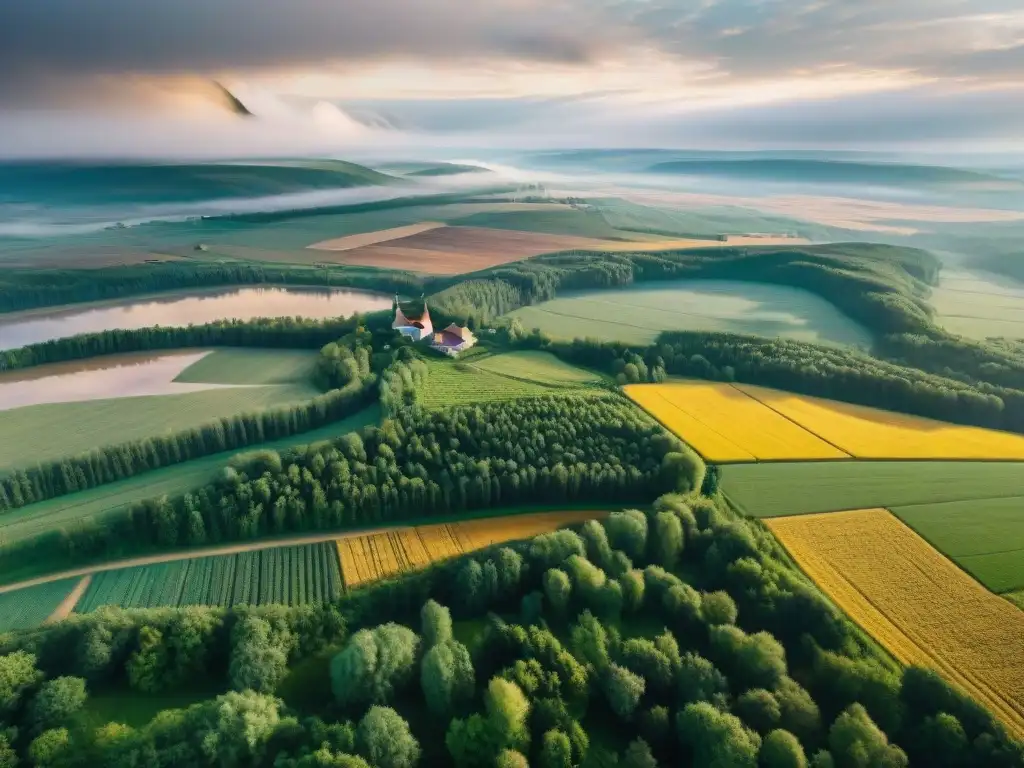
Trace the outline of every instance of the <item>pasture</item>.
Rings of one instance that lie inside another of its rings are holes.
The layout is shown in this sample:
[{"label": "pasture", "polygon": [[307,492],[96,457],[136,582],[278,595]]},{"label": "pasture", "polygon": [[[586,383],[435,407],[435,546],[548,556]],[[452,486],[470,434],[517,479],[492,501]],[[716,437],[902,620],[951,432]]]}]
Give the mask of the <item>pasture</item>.
[{"label": "pasture", "polygon": [[961,459],[1024,460],[1024,435],[952,424],[915,416],[737,383],[736,388],[748,394],[766,406],[856,458],[869,459]]},{"label": "pasture", "polygon": [[675,434],[687,442],[706,459],[718,463],[783,460],[846,459],[849,455],[800,427],[731,385],[689,381],[660,384],[629,385],[624,388],[627,395]]},{"label": "pasture", "polygon": [[238,348],[214,350],[183,370],[174,380],[174,382],[247,385],[272,385],[308,382],[311,378],[317,362],[317,353],[305,350]]},{"label": "pasture", "polygon": [[[539,397],[553,395],[603,395],[603,390],[587,388],[583,385],[574,387],[563,384],[554,385],[508,376],[480,367],[474,363],[435,359],[428,359],[429,372],[426,383],[421,392],[419,401],[427,408],[439,408],[453,405],[514,400],[526,397]],[[520,372],[526,370],[519,364]]]},{"label": "pasture", "polygon": [[1024,611],[1024,590],[1014,592],[1002,595],[1008,600],[1015,605]]},{"label": "pasture", "polygon": [[654,343],[662,331],[695,330],[725,332],[787,338],[810,342],[867,348],[872,343],[869,332],[830,303],[812,293],[791,287],[750,282],[715,280],[681,280],[661,282],[612,291],[604,290],[568,294],[550,301],[512,311],[509,316],[519,318],[526,329],[537,328],[555,338],[570,339],[578,337],[647,345]]},{"label": "pasture", "polygon": [[1024,644],[1024,614],[1008,602],[991,594],[885,509],[868,509],[819,515],[772,519],[767,524],[801,567],[836,604],[903,663],[930,667],[988,708],[1018,738],[1024,737]]},{"label": "pasture", "polygon": [[[237,452],[229,451],[140,474],[131,478],[12,510],[0,517],[0,540],[11,543],[35,536],[72,528],[81,520],[101,521],[104,515],[117,512],[131,504],[165,495],[175,496],[212,482]],[[380,408],[373,406],[350,417],[315,430],[249,448],[246,452],[265,449],[280,451],[320,441],[333,439],[380,421]],[[0,574],[0,582],[6,580]]]},{"label": "pasture", "polygon": [[336,543],[345,585],[349,588],[425,567],[431,563],[505,542],[523,539],[607,514],[590,510],[521,514],[396,529],[379,533],[338,539]]},{"label": "pasture", "polygon": [[801,462],[766,464],[739,464],[722,467],[720,487],[730,503],[745,515],[766,518],[872,507],[894,507],[945,502],[1003,498],[1019,495],[1024,487],[1024,463],[961,461],[838,461],[834,462]]},{"label": "pasture", "polygon": [[76,586],[79,582],[80,578],[69,578],[42,584],[8,593],[0,593],[0,633],[16,630],[33,628],[40,625],[49,618]]},{"label": "pasture", "polygon": [[564,385],[579,385],[600,381],[598,374],[582,369],[565,362],[549,353],[537,351],[518,351],[484,357],[469,363],[476,369],[490,372],[516,379],[522,379],[555,386]]},{"label": "pasture", "polygon": [[894,506],[890,510],[937,549],[957,563],[995,593],[1024,588],[1024,496],[1008,498],[951,502],[910,506]]},{"label": "pasture", "polygon": [[11,470],[84,452],[97,447],[126,442],[197,427],[225,416],[277,407],[310,399],[319,393],[312,385],[292,384],[279,386],[229,387],[177,395],[147,396],[30,406],[0,413],[0,470]]},{"label": "pasture", "polygon": [[335,548],[329,541],[315,544],[271,548],[233,554],[182,560],[97,573],[76,608],[76,612],[88,613],[108,604],[128,608],[147,608],[201,605],[222,607],[275,604],[300,605],[335,600],[342,595],[341,578]]}]

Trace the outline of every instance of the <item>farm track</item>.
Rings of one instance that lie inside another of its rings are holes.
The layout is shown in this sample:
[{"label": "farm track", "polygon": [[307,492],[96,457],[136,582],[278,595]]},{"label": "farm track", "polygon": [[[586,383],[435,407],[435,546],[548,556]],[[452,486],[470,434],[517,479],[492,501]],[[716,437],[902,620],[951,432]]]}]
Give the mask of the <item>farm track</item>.
[{"label": "farm track", "polygon": [[44,624],[50,624],[58,622],[66,618],[71,614],[89,586],[92,580],[92,574],[88,574],[83,576],[77,585],[45,621]]}]

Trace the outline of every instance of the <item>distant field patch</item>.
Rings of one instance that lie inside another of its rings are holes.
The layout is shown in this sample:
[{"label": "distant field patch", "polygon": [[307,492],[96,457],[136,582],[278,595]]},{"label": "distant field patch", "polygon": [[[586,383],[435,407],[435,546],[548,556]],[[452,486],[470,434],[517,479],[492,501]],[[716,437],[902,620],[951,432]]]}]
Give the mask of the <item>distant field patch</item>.
[{"label": "distant field patch", "polygon": [[0,633],[16,630],[33,628],[39,626],[53,613],[80,581],[79,577],[46,583],[9,593],[0,593]]},{"label": "distant field patch", "polygon": [[598,250],[605,245],[603,241],[573,236],[466,226],[449,226],[427,230],[402,238],[334,253],[329,258],[333,263],[395,269],[428,274],[451,275],[471,272],[547,253],[577,249]]},{"label": "distant field patch", "polygon": [[868,331],[824,299],[797,288],[751,282],[712,280],[682,280],[634,286],[626,289],[590,291],[565,296],[543,303],[514,310],[509,316],[519,318],[525,328],[536,328],[558,339],[589,338],[635,344],[653,344],[662,331],[693,330],[726,332],[788,338],[810,342],[863,347],[870,347],[871,337]]},{"label": "distant field patch", "polygon": [[604,516],[606,512],[590,511],[567,511],[524,514],[396,529],[375,534],[337,539],[337,544],[345,585],[349,588],[422,568],[431,563],[509,541],[524,539],[569,525]]},{"label": "distant field patch", "polygon": [[293,384],[280,386],[230,387],[179,395],[145,396],[92,401],[83,403],[66,403],[30,406],[0,413],[0,470],[14,469],[87,451],[96,447],[146,438],[199,426],[223,417],[243,412],[257,411],[310,399],[319,393],[310,385]]},{"label": "distant field patch", "polygon": [[317,353],[303,350],[238,348],[215,350],[181,372],[174,380],[178,382],[250,385],[290,384],[309,381],[316,366]]},{"label": "distant field patch", "polygon": [[874,459],[965,459],[1024,460],[1024,436],[1000,431],[957,425],[899,413],[737,383],[736,388],[748,394],[778,413],[857,458]]},{"label": "distant field patch", "polygon": [[996,593],[1024,588],[1024,496],[1010,498],[962,501],[910,506],[894,506],[891,511],[938,549],[970,572],[980,581]]},{"label": "distant field patch", "polygon": [[321,241],[308,246],[310,249],[328,251],[345,251],[407,237],[444,226],[446,224],[439,222],[419,222],[419,223],[347,236]]},{"label": "distant field patch", "polygon": [[336,600],[342,593],[340,569],[334,546],[329,542],[315,544],[271,548],[226,555],[178,560],[170,562],[101,572],[94,575],[92,582],[76,608],[78,613],[88,613],[106,605],[134,608],[174,607],[192,605],[220,606],[281,604],[299,605]]},{"label": "distant field patch", "polygon": [[[106,515],[117,513],[130,504],[165,495],[174,496],[210,483],[238,451],[229,451],[158,469],[124,480],[22,507],[0,516],[0,540],[10,543],[46,533],[72,529],[83,519],[99,521]],[[335,438],[380,421],[380,408],[373,406],[350,417],[318,429],[279,440],[250,447],[241,453],[260,449],[283,450],[297,446]]]},{"label": "distant field patch", "polygon": [[1024,737],[1024,624],[1024,614],[1002,598],[991,594],[885,509],[872,509],[769,520],[768,525],[804,571],[854,620],[904,663],[931,667],[991,710],[1017,738]]},{"label": "distant field patch", "polygon": [[568,385],[585,384],[597,381],[601,378],[596,374],[577,367],[563,361],[549,353],[537,351],[519,351],[485,357],[471,363],[475,368],[511,377],[555,385]]},{"label": "distant field patch", "polygon": [[1024,463],[963,461],[828,461],[764,464],[739,464],[722,467],[720,486],[730,502],[747,516],[768,517],[806,514],[872,507],[895,507],[943,502],[1003,498],[1019,495],[1024,487]]},{"label": "distant field patch", "polygon": [[773,460],[839,459],[850,458],[847,454],[786,419],[729,384],[696,382],[627,385],[624,389],[627,395],[708,460],[722,463]]},{"label": "distant field patch", "polygon": [[433,408],[476,403],[513,400],[528,397],[539,397],[553,395],[602,395],[605,391],[584,386],[572,387],[565,384],[551,385],[508,376],[480,367],[474,363],[432,359],[427,362],[430,369],[426,384],[420,395],[420,401],[426,408]]}]

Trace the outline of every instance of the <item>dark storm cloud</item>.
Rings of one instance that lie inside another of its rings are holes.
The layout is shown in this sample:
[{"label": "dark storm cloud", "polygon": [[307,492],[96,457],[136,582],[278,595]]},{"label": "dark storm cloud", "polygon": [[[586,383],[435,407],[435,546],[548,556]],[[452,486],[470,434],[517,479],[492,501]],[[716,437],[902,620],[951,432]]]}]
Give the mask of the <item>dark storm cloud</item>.
[{"label": "dark storm cloud", "polygon": [[161,74],[204,73],[252,68],[320,65],[332,62],[355,62],[397,56],[436,61],[494,57],[575,63],[586,62],[609,34],[592,16],[560,0],[490,0],[478,3],[457,0],[151,0],[0,0],[0,89],[30,91],[41,84],[60,82],[62,78],[131,74]]}]

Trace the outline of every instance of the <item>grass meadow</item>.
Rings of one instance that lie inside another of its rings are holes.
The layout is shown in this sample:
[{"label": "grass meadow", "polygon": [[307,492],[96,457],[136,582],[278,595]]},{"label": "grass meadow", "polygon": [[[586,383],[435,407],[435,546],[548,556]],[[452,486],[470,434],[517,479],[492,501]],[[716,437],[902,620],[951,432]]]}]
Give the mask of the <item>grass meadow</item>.
[{"label": "grass meadow", "polygon": [[[146,499],[180,494],[211,482],[232,457],[240,454],[236,451],[229,451],[155,470],[124,480],[12,510],[0,517],[0,541],[11,542],[73,526],[81,519],[99,520],[106,514],[118,512],[126,506]],[[336,438],[380,421],[381,414],[378,406],[373,406],[348,418],[306,433],[252,447],[243,452],[265,449],[281,451],[298,446]],[[9,580],[0,574],[0,581]]]},{"label": "grass meadow", "polygon": [[721,488],[730,503],[746,515],[765,518],[874,507],[891,507],[1019,496],[1024,485],[1024,462],[873,461],[827,461],[731,465],[721,468]]},{"label": "grass meadow", "polygon": [[181,372],[174,380],[181,383],[199,383],[253,385],[275,385],[308,382],[311,378],[317,362],[317,353],[305,350],[232,348],[215,350]]},{"label": "grass meadow", "polygon": [[825,300],[809,292],[794,288],[750,282],[714,280],[682,280],[612,291],[590,291],[569,295],[512,312],[527,329],[537,328],[555,338],[570,339],[578,337],[645,345],[653,343],[663,330],[703,330],[788,338],[811,342],[867,348],[872,343],[869,332]]},{"label": "grass meadow", "polygon": [[601,377],[597,374],[577,367],[563,361],[549,353],[537,351],[518,351],[503,354],[487,356],[471,363],[475,368],[513,378],[526,380],[551,385],[578,385],[599,381]]},{"label": "grass meadow", "polygon": [[32,406],[0,413],[0,470],[10,470],[84,452],[100,446],[116,444],[196,427],[233,414],[267,409],[310,399],[319,393],[312,385],[290,384],[277,386],[233,387],[176,395],[150,396]]}]

